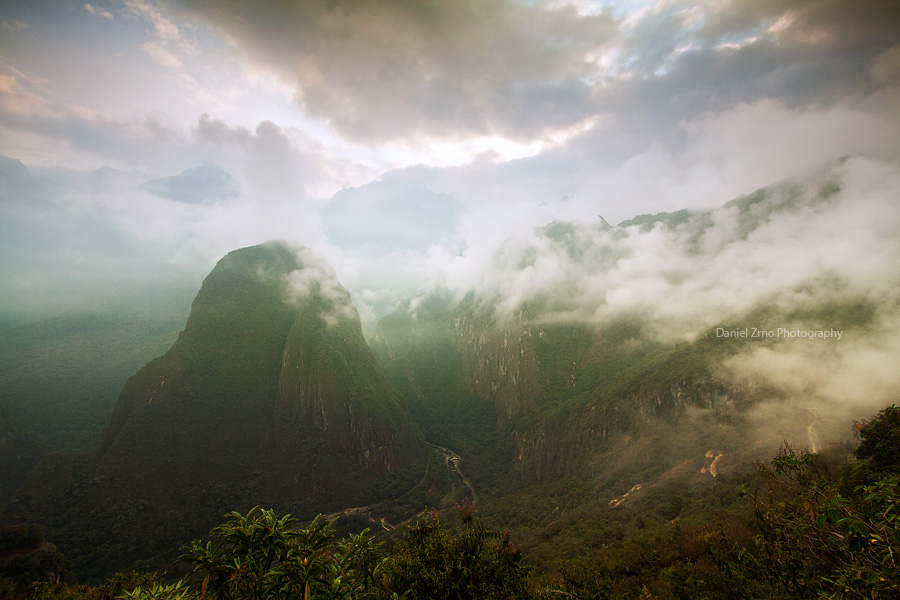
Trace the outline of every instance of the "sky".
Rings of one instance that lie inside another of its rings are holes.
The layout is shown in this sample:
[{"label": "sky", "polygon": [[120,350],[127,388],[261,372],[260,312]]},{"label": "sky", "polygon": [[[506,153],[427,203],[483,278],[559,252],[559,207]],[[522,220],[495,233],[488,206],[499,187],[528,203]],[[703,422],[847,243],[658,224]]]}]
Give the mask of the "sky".
[{"label": "sky", "polygon": [[[533,245],[535,228],[564,219],[590,228],[604,220],[613,224],[644,214],[683,209],[706,211],[786,178],[807,177],[847,156],[858,159],[842,172],[853,182],[864,172],[882,196],[846,197],[847,215],[861,239],[891,205],[900,159],[900,3],[883,0],[626,0],[620,1],[566,0],[307,0],[134,0],[84,2],[1,0],[0,5],[0,262],[0,312],[53,311],[167,281],[195,287],[228,250],[280,238],[315,249],[332,265],[369,325],[402,298],[437,282],[464,288],[492,278],[510,238]],[[842,238],[851,263],[872,245]],[[609,298],[634,298],[626,285]],[[718,271],[695,265],[710,277]]]}]

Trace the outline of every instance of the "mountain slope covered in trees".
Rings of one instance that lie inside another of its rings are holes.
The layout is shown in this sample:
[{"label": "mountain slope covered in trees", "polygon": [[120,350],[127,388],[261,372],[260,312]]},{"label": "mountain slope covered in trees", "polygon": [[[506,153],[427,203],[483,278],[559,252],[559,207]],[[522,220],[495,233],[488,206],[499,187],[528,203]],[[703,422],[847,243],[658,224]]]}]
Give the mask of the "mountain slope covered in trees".
[{"label": "mountain slope covered in trees", "polygon": [[396,493],[384,477],[420,477],[425,467],[425,453],[420,435],[410,419],[403,399],[388,385],[363,338],[357,316],[348,296],[315,254],[278,243],[237,250],[224,257],[203,283],[184,330],[170,350],[135,374],[123,388],[96,453],[78,455],[52,455],[36,468],[6,508],[5,519],[44,522],[77,567],[89,573],[127,565],[183,542],[188,531],[206,530],[224,512],[232,508],[263,503],[310,515],[377,499],[372,495]]}]

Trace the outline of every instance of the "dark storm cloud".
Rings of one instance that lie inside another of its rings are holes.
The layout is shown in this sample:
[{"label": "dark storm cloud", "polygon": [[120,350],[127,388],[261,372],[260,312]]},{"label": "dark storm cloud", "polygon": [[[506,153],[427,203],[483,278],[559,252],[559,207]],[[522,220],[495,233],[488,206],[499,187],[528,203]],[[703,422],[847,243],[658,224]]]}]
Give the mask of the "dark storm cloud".
[{"label": "dark storm cloud", "polygon": [[260,2],[186,0],[180,3],[222,29],[256,60],[279,71],[297,86],[297,99],[312,113],[325,117],[344,134],[363,139],[386,139],[418,132],[429,134],[501,134],[508,137],[535,136],[547,128],[570,126],[592,113],[590,89],[584,78],[590,74],[590,66],[582,57],[614,34],[614,21],[608,16],[578,17],[573,8],[548,11],[507,2],[485,1],[377,2]]},{"label": "dark storm cloud", "polygon": [[219,26],[257,61],[276,69],[298,86],[297,98],[310,112],[324,117],[345,134],[362,139],[400,138],[416,133],[457,136],[492,134],[521,139],[537,137],[548,129],[568,127],[594,114],[614,112],[643,136],[671,134],[671,120],[771,97],[793,106],[809,102],[833,102],[866,83],[867,71],[875,57],[899,42],[900,4],[878,0],[798,0],[787,2],[737,0],[723,3],[662,3],[617,21],[610,11],[590,16],[565,6],[545,9],[508,2],[400,2],[289,2],[273,0],[253,4],[238,1],[172,0]]},{"label": "dark storm cloud", "polygon": [[900,20],[900,6],[895,2],[876,0],[863,0],[851,2],[843,0],[732,0],[713,13],[709,24],[705,29],[710,37],[722,39],[735,31],[752,31],[760,22],[773,24],[784,17],[782,33],[779,41],[789,46],[798,47],[813,43],[821,53],[844,52],[897,41],[897,25]]},{"label": "dark storm cloud", "polygon": [[660,3],[621,29],[620,64],[628,66],[623,76],[595,91],[597,112],[615,115],[614,127],[583,141],[591,157],[623,162],[655,142],[672,151],[687,142],[682,122],[729,110],[739,105],[771,100],[798,111],[841,104],[873,91],[874,85],[869,72],[880,56],[900,43],[900,4],[870,0],[859,2],[829,0],[777,2],[736,1],[720,3]]}]

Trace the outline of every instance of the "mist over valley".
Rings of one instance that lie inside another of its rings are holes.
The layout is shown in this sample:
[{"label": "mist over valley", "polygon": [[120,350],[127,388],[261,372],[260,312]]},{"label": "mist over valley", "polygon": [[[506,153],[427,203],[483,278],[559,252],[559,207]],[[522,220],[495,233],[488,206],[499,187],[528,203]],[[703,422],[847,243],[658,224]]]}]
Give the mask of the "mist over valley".
[{"label": "mist over valley", "polygon": [[630,1],[357,3],[128,0],[122,2],[3,5],[0,12],[0,597],[230,598],[733,598],[896,597],[897,588],[900,367],[900,14],[890,2],[800,1],[787,3]]}]

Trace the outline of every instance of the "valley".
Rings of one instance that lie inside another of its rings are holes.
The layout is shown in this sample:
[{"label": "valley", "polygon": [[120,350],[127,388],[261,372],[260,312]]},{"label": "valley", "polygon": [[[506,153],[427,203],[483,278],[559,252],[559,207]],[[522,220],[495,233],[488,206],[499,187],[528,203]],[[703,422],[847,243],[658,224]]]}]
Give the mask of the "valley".
[{"label": "valley", "polygon": [[[678,302],[696,291],[693,278],[670,275],[668,293],[639,308],[627,303],[617,310],[614,289],[596,297],[590,295],[638,259],[645,240],[665,235],[667,252],[693,261],[700,280],[718,270],[723,256],[743,256],[770,223],[839,206],[829,183],[817,195],[783,184],[724,205],[718,212],[661,214],[617,226],[558,222],[536,229],[529,241],[495,257],[498,276],[513,279],[462,291],[438,285],[402,302],[364,338],[358,310],[326,260],[307,248],[277,241],[235,250],[223,257],[204,280],[174,341],[167,325],[146,339],[170,346],[126,379],[95,448],[66,453],[56,437],[48,448],[5,414],[3,476],[9,484],[0,511],[4,523],[40,523],[81,576],[96,582],[117,569],[172,568],[180,546],[206,532],[222,514],[262,505],[309,522],[320,514],[348,535],[366,529],[379,540],[396,540],[428,518],[452,519],[455,510],[476,510],[481,524],[519,539],[540,581],[565,576],[578,561],[606,565],[614,552],[629,552],[641,540],[675,539],[717,515],[734,520],[740,509],[734,492],[754,482],[755,463],[777,454],[785,439],[809,450],[846,456],[851,437],[847,423],[891,400],[885,389],[861,384],[848,368],[862,358],[889,361],[896,305],[862,296],[843,278],[822,274],[734,298],[727,308]],[[841,331],[841,336],[797,338],[720,335],[743,328],[762,330]],[[102,325],[70,340],[69,356],[88,355],[111,330]],[[36,348],[0,380],[24,388],[37,356],[54,356]],[[522,284],[549,260],[554,286]],[[826,182],[841,177],[839,165],[819,176]],[[856,383],[836,388],[842,376]],[[822,366],[842,375],[829,379]],[[17,362],[9,343],[9,364]]]},{"label": "valley", "polygon": [[900,89],[900,0],[160,0],[10,1],[0,10],[0,600],[900,600]]}]

